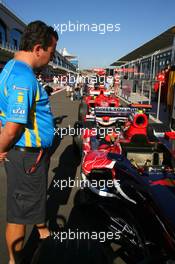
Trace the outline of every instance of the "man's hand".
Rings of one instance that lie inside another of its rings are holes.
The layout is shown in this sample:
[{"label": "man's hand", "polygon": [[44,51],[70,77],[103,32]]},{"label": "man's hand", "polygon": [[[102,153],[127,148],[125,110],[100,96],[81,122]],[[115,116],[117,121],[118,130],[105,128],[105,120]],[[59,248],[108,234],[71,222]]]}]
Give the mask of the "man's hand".
[{"label": "man's hand", "polygon": [[0,153],[0,162],[1,162],[5,161],[7,156],[7,152],[3,152],[5,153]]},{"label": "man's hand", "polygon": [[[4,153],[0,153],[0,162],[1,162],[5,160],[7,156],[7,152],[2,152]],[[2,127],[2,123],[0,120],[0,133],[1,135]]]}]

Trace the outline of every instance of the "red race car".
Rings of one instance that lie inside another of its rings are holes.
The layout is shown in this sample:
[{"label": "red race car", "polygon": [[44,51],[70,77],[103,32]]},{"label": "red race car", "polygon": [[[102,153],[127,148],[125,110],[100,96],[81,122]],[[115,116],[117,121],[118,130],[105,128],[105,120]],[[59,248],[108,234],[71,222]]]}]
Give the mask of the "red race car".
[{"label": "red race car", "polygon": [[93,116],[94,114],[94,108],[97,107],[118,107],[119,105],[119,99],[110,95],[109,96],[105,95],[105,89],[101,88],[99,92],[99,95],[95,96],[96,95],[91,95],[84,97],[83,101],[80,104],[79,108],[78,119],[79,121],[83,121],[86,119],[86,115],[90,115]]}]

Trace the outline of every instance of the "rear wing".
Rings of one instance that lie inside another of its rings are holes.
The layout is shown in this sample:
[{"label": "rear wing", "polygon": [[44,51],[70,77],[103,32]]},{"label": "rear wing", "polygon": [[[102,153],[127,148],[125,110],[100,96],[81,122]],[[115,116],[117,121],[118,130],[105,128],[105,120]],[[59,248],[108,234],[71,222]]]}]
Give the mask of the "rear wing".
[{"label": "rear wing", "polygon": [[131,111],[135,111],[130,109],[132,108],[128,107],[95,107],[95,116],[101,117],[102,116],[119,117],[128,117],[131,112]]},{"label": "rear wing", "polygon": [[95,115],[98,116],[104,116],[119,117],[127,117],[131,114],[134,114],[138,112],[142,111],[147,114],[148,114],[152,107],[149,106],[145,107],[145,105],[143,105],[136,107],[138,105],[132,105],[129,107],[95,107]]},{"label": "rear wing", "polygon": [[94,110],[94,115],[86,115],[86,120],[93,121],[97,119],[95,118],[100,118],[106,116],[107,118],[107,116],[113,119],[120,120],[124,120],[128,119],[128,118],[131,114],[135,114],[140,112],[141,111],[147,114],[151,108],[152,107],[147,107],[146,109],[145,105],[142,105],[142,108],[139,104],[139,107],[134,107],[137,105],[133,105],[129,107],[95,107]]},{"label": "rear wing", "polygon": [[[100,90],[93,90],[89,92],[89,95],[94,96],[98,96],[100,94]],[[112,93],[110,91],[104,91],[104,95],[108,96]]]},{"label": "rear wing", "polygon": [[152,109],[152,105],[150,104],[130,104],[131,109],[132,108],[136,108],[140,110],[149,111]]}]

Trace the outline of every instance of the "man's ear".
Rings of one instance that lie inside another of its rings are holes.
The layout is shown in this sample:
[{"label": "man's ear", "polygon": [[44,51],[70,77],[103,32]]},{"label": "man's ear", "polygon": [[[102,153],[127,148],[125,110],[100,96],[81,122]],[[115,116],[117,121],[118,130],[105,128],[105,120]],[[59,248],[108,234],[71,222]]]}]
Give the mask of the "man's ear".
[{"label": "man's ear", "polygon": [[33,51],[38,57],[40,54],[41,48],[42,50],[41,44],[36,44],[33,49]]}]

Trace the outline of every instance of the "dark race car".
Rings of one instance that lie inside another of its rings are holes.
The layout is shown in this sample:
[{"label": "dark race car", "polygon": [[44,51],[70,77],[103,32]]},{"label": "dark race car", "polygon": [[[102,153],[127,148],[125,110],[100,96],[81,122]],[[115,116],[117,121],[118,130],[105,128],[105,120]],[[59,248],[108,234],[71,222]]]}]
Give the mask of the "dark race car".
[{"label": "dark race car", "polygon": [[[122,126],[120,131],[112,131],[104,137],[100,138],[100,136],[92,134],[92,129],[86,131],[83,136],[82,149],[83,153],[82,158],[82,171],[81,173],[84,184],[84,189],[80,191],[78,202],[81,206],[93,208],[99,213],[103,227],[109,231],[120,233],[120,238],[116,241],[112,242],[121,246],[117,254],[127,263],[174,263],[175,259],[175,160],[172,148],[172,141],[175,137],[174,132],[155,133],[154,125],[148,125],[148,116],[144,113],[135,112],[128,109],[128,118]],[[124,117],[124,111],[120,111],[120,116]]]}]

